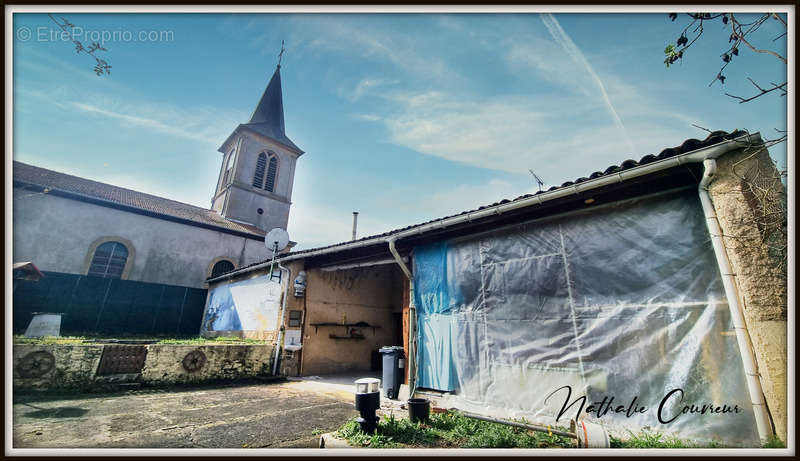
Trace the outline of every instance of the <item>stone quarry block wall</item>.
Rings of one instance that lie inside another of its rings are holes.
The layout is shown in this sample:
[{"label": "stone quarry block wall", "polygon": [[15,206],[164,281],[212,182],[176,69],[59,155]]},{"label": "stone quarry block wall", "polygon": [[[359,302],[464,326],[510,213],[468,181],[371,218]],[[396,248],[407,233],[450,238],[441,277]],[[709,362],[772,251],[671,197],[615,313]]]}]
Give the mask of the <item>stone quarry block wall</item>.
[{"label": "stone quarry block wall", "polygon": [[[97,375],[105,345],[36,345],[26,344],[13,346],[13,388],[18,389],[78,389],[87,390],[111,382],[131,382],[157,386],[162,385],[198,383],[209,381],[244,379],[262,376],[271,376],[275,350],[273,345],[145,345],[147,352],[141,373],[131,373],[115,375]],[[281,358],[279,375],[297,375],[298,363],[293,353],[286,352]],[[40,372],[30,370],[34,361]],[[184,360],[189,353],[189,358],[184,367]]]}]

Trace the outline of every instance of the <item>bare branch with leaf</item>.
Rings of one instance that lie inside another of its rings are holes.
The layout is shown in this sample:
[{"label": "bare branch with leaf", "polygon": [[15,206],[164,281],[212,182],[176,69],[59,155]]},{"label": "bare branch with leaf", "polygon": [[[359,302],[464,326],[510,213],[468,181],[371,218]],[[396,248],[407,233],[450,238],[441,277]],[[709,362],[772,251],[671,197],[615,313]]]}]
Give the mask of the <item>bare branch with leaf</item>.
[{"label": "bare branch with leaf", "polygon": [[[683,29],[675,44],[669,43],[664,50],[665,57],[664,62],[667,67],[683,59],[684,55],[689,49],[702,35],[707,22],[719,20],[731,30],[727,44],[720,56],[723,63],[717,73],[709,84],[711,86],[718,81],[724,85],[726,77],[724,72],[739,54],[742,44],[753,52],[771,55],[785,64],[789,63],[786,58],[778,52],[754,45],[756,33],[764,24],[771,20],[775,20],[785,28],[789,27],[785,20],[775,13],[767,13],[760,15],[750,22],[744,22],[733,13],[686,13],[690,21]],[[743,103],[748,102],[775,91],[785,97],[787,82],[779,83],[771,83],[771,87],[765,88],[748,77],[749,80],[760,92],[748,97],[739,96],[728,93],[726,95]],[[680,16],[676,13],[670,13],[669,18],[675,22]],[[773,42],[785,36],[785,32],[770,40]]]},{"label": "bare branch with leaf", "polygon": [[[87,47],[80,41],[73,38],[72,42],[75,46],[76,53],[80,54],[80,53],[84,52],[95,59],[95,65],[93,69],[97,76],[101,76],[105,73],[110,75],[110,70],[112,67],[107,61],[95,55],[97,51],[108,51],[99,42],[93,42]],[[75,37],[74,30],[76,26],[67,19],[62,16],[56,18],[54,15],[47,13],[50,18],[60,29],[71,37]]]}]

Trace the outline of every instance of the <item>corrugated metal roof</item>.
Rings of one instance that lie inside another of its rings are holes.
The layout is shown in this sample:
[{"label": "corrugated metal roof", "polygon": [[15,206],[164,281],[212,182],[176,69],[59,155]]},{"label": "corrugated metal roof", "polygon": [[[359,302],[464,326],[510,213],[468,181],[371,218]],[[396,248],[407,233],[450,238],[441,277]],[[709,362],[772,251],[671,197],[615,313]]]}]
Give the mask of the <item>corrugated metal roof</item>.
[{"label": "corrugated metal roof", "polygon": [[63,173],[19,162],[13,161],[13,181],[65,192],[88,198],[96,199],[145,211],[158,215],[176,218],[206,226],[249,234],[258,237],[265,235],[264,231],[254,226],[236,222],[226,219],[214,211],[188,204],[124,188]]},{"label": "corrugated metal roof", "polygon": [[[431,223],[481,210],[490,207],[522,200],[540,194],[567,187],[604,176],[613,174],[639,166],[672,157],[717,144],[721,142],[746,135],[747,131],[735,130],[729,133],[724,131],[717,131],[710,133],[704,140],[692,139],[687,139],[679,146],[664,149],[657,155],[652,154],[644,156],[639,160],[628,159],[617,165],[611,165],[603,171],[597,171],[587,176],[578,178],[573,181],[568,181],[559,186],[554,186],[545,191],[520,196],[513,199],[506,199],[470,210],[393,230],[380,234],[371,235],[355,240],[293,252],[283,255],[295,257],[308,253],[334,248],[340,246],[356,244],[360,242],[383,237],[388,237],[395,234]],[[239,268],[228,274],[244,272],[253,267],[265,263],[262,261]]]}]

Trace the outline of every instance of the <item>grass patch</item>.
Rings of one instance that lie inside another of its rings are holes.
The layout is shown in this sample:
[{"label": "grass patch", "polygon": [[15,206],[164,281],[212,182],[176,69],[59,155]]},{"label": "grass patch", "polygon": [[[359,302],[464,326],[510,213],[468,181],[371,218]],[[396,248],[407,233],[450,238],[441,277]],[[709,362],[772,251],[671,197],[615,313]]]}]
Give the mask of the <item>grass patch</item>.
[{"label": "grass patch", "polygon": [[773,434],[762,446],[764,448],[786,448],[785,444],[777,435]]},{"label": "grass patch", "polygon": [[14,335],[13,340],[13,344],[34,344],[38,345],[61,344],[82,344],[88,341],[87,337],[79,336],[64,336],[54,337],[50,336],[42,337],[34,337],[30,338],[22,335]]},{"label": "grass patch", "polygon": [[225,336],[213,338],[206,338],[198,336],[184,337],[174,337],[134,335],[100,336],[60,336],[56,337],[50,336],[29,338],[22,335],[14,335],[13,340],[13,344],[30,344],[39,345],[62,344],[66,345],[85,344],[95,344],[106,343],[112,340],[116,342],[123,341],[135,341],[139,342],[146,341],[152,344],[194,345],[231,344],[267,344],[267,341],[247,338],[241,338],[233,336]]},{"label": "grass patch", "polygon": [[407,419],[398,419],[391,416],[384,416],[379,423],[375,434],[366,434],[360,431],[359,423],[352,419],[336,431],[336,436],[345,439],[354,446],[374,448],[412,448],[417,447],[442,448],[571,448],[575,446],[574,439],[538,432],[467,418],[456,412],[433,413],[427,423],[412,423]]},{"label": "grass patch", "polygon": [[[398,419],[391,416],[384,416],[379,422],[376,432],[372,434],[363,433],[354,418],[335,431],[335,436],[347,440],[352,446],[370,448],[575,448],[575,439],[468,418],[457,412],[433,413],[427,423],[412,423],[407,419]],[[644,430],[638,433],[629,431],[630,438],[624,440],[611,436],[611,448],[721,448],[726,447],[718,442],[702,443],[681,439],[675,436],[648,430]],[[784,444],[779,438],[773,437],[763,447],[768,448],[783,448]],[[568,429],[553,427],[564,431]]]},{"label": "grass patch", "polygon": [[722,448],[725,446],[720,443],[715,441],[708,443],[700,443],[681,439],[673,435],[669,435],[648,430],[644,430],[638,433],[630,432],[630,438],[623,440],[610,435],[610,444],[612,448]]},{"label": "grass patch", "polygon": [[232,336],[221,336],[223,337],[209,338],[198,337],[188,338],[166,338],[158,340],[156,344],[220,344],[218,343],[227,344],[267,344],[267,341],[248,338],[243,338]]}]

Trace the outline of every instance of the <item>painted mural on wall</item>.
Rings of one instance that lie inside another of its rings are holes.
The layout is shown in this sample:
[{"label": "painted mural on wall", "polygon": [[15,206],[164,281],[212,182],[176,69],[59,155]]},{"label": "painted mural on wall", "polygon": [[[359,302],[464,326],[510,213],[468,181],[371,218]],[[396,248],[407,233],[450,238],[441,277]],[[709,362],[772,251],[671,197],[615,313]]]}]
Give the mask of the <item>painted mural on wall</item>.
[{"label": "painted mural on wall", "polygon": [[277,330],[278,326],[279,305],[282,290],[281,285],[277,282],[269,280],[267,275],[216,287],[210,293],[207,312],[203,321],[203,331],[262,331]]}]

